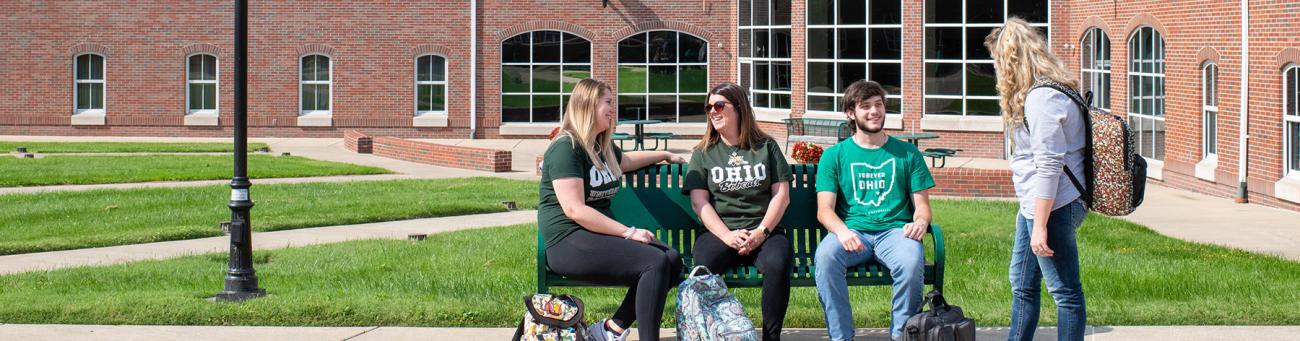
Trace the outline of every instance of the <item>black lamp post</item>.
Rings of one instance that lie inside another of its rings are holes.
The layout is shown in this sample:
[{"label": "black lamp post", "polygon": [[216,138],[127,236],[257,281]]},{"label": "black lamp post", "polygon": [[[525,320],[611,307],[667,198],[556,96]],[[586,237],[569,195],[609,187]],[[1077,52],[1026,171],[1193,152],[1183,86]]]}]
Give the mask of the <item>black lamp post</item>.
[{"label": "black lamp post", "polygon": [[224,290],[215,296],[219,301],[240,301],[266,295],[264,290],[259,288],[252,262],[250,210],[254,205],[249,196],[249,188],[251,184],[247,176],[247,122],[246,117],[247,95],[247,0],[235,0],[234,72],[234,172],[231,184],[232,192],[228,206],[231,210],[229,267],[224,283]]}]

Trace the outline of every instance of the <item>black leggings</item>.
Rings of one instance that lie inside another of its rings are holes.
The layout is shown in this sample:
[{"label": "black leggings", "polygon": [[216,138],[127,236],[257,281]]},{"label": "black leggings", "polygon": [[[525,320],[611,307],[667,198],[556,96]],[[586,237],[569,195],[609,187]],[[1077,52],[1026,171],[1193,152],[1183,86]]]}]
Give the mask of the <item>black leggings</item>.
[{"label": "black leggings", "polygon": [[791,283],[790,273],[791,261],[791,244],[789,238],[779,229],[771,234],[758,249],[746,255],[739,255],[738,251],[726,245],[717,236],[707,231],[701,232],[694,244],[694,265],[703,265],[716,274],[720,274],[740,262],[755,265],[763,275],[761,306],[763,317],[763,340],[779,340],[789,300]]},{"label": "black leggings", "polygon": [[630,287],[623,301],[611,319],[618,326],[625,329],[631,326],[633,321],[639,321],[639,335],[641,340],[659,340],[659,324],[662,319],[666,296],[670,288],[678,283],[682,267],[679,253],[667,245],[657,240],[649,244],[579,229],[547,249],[547,264],[553,272],[568,277],[609,285]]}]

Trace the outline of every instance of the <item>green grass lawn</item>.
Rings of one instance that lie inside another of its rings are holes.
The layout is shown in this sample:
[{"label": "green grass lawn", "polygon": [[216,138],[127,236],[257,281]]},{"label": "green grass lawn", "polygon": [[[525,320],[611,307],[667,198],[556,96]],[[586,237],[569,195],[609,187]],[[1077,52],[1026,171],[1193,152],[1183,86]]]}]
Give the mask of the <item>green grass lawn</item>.
[{"label": "green grass lawn", "polygon": [[[224,253],[102,267],[68,269],[0,277],[0,323],[251,325],[334,325],[481,326],[512,327],[522,313],[518,298],[534,290],[536,230],[531,225],[437,234],[424,241],[363,241],[255,253],[259,281],[269,296],[240,304],[214,303],[204,300],[220,290],[227,259]],[[1292,312],[1300,297],[1300,263],[1163,237],[1143,227],[1115,219],[1092,217],[1079,231],[1091,325],[1291,325],[1300,323],[1300,316]],[[1010,300],[1007,270],[1014,203],[1002,202],[936,200],[936,216],[950,238],[946,295],[982,326],[1007,326]],[[857,327],[885,327],[888,322],[889,287],[855,287],[851,289]],[[795,288],[786,323],[790,327],[824,328],[823,315],[813,288]],[[625,289],[589,289],[555,288],[553,292],[578,294],[586,303],[588,321],[607,317],[615,309]],[[759,320],[759,289],[733,289],[755,321]],[[1054,308],[1045,292],[1042,326],[1055,324]],[[675,299],[669,299],[665,326],[671,326]]]},{"label": "green grass lawn", "polygon": [[[233,151],[233,144],[225,143],[171,143],[139,142],[34,142],[12,141],[0,141],[0,152],[12,152],[17,147],[26,147],[28,152],[37,153],[140,153],[144,152],[163,153],[228,152]],[[248,150],[252,151],[268,146],[264,143],[248,143]]]},{"label": "green grass lawn", "polygon": [[[27,159],[0,157],[0,187],[10,187],[79,184],[127,183],[133,182],[229,179],[232,175],[233,156],[221,155],[140,155],[136,156],[48,156],[43,158]],[[272,178],[392,173],[386,169],[342,163],[317,160],[294,156],[277,156],[258,154],[248,157],[248,171],[251,178]]]},{"label": "green grass lawn", "polygon": [[[0,195],[0,255],[220,236],[219,223],[230,220],[230,209],[226,207],[230,194],[229,186],[205,186],[199,187],[85,191]],[[250,195],[257,205],[252,209],[254,230],[262,231],[495,212],[505,211],[499,201],[514,200],[523,208],[536,207],[538,191],[537,182],[491,178],[373,181],[328,183],[253,185]]]}]

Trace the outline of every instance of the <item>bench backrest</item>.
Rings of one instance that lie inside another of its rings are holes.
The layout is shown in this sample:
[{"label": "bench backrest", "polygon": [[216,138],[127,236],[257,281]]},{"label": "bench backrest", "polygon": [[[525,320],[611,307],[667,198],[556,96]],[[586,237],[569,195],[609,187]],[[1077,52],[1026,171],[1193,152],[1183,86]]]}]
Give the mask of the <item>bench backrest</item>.
[{"label": "bench backrest", "polygon": [[783,120],[787,128],[787,135],[805,135],[835,137],[841,140],[853,135],[846,119],[829,119],[807,118],[787,118]]},{"label": "bench backrest", "polygon": [[[613,218],[623,224],[654,231],[658,238],[676,249],[682,254],[685,264],[692,264],[690,254],[698,231],[705,231],[691,206],[689,195],[681,192],[685,174],[688,169],[686,165],[667,165],[661,164],[624,174],[619,192],[612,200]],[[817,245],[827,232],[816,219],[816,193],[815,188],[816,164],[795,164],[791,166],[795,179],[792,183],[789,204],[780,224],[791,239],[794,271],[796,279],[813,273],[810,269]],[[728,277],[744,278],[750,275],[742,273],[728,273]],[[737,271],[748,271],[741,266]]]}]

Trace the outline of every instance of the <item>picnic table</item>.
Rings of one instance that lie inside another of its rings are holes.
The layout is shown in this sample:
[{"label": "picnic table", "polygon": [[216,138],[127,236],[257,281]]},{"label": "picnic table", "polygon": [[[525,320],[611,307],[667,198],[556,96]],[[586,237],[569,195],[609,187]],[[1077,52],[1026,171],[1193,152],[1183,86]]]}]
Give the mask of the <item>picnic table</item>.
[{"label": "picnic table", "polygon": [[[659,120],[647,119],[639,119],[637,120],[622,120],[618,121],[618,125],[634,125],[634,132],[631,136],[624,135],[622,139],[631,139],[633,142],[633,147],[631,150],[644,150],[644,140],[647,135],[644,131],[644,125],[663,123]],[[616,136],[618,140],[620,136]],[[658,147],[657,144],[655,150]]]},{"label": "picnic table", "polygon": [[919,144],[920,140],[931,139],[936,139],[940,137],[938,134],[932,133],[926,133],[912,133],[896,134],[892,135],[893,137],[904,140],[912,144],[920,149]]}]

